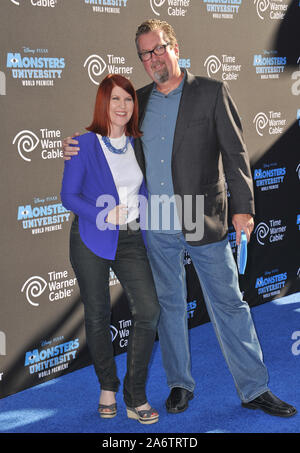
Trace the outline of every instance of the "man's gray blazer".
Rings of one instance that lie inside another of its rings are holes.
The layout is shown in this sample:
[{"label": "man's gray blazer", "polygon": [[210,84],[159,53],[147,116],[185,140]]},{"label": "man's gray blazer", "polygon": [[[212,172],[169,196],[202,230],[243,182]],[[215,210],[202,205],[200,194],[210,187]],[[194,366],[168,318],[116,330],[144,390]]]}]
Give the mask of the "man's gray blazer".
[{"label": "man's gray blazer", "polygon": [[[254,215],[254,204],[253,185],[248,155],[243,138],[241,124],[237,110],[225,84],[221,82],[207,78],[195,76],[187,72],[180,103],[175,130],[172,154],[172,174],[174,193],[180,195],[183,202],[183,209],[188,208],[184,200],[184,195],[192,195],[192,203],[193,221],[201,221],[200,217],[195,220],[196,204],[201,202],[196,199],[196,195],[204,195],[204,234],[202,240],[188,241],[191,245],[201,245],[219,241],[225,238],[228,232],[227,214],[228,215],[227,185],[229,190],[230,209],[231,215],[238,213],[246,213]],[[139,106],[139,123],[141,126],[145,113],[147,103],[153,87],[153,83],[142,88],[137,91]],[[135,144],[136,157],[146,180],[146,173],[145,162],[141,139],[136,139]],[[183,232],[187,238],[186,234],[192,231],[187,231],[183,221]]]}]

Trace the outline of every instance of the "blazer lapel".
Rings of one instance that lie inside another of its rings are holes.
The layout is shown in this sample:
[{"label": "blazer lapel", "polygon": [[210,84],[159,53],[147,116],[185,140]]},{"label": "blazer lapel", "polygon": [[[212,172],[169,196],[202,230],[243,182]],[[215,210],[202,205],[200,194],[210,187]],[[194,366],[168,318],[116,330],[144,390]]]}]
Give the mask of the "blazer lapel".
[{"label": "blazer lapel", "polygon": [[96,156],[101,170],[101,174],[99,174],[99,178],[101,178],[101,186],[106,187],[107,189],[107,193],[113,195],[115,199],[117,204],[119,204],[119,198],[117,189],[114,180],[111,170],[97,136],[98,135],[94,134],[94,142],[96,149]]},{"label": "blazer lapel", "polygon": [[173,147],[173,156],[179,148],[184,136],[185,131],[186,131],[191,118],[192,112],[192,107],[195,100],[193,85],[195,81],[195,77],[187,71],[186,81],[185,81],[181,98],[179,106],[176,124],[174,136]]}]

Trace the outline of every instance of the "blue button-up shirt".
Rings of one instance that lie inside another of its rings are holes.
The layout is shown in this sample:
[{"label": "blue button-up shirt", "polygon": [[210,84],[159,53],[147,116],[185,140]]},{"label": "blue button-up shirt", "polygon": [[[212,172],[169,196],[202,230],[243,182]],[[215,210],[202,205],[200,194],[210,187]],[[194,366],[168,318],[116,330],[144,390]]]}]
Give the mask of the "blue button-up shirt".
[{"label": "blue button-up shirt", "polygon": [[[157,90],[155,85],[153,89],[148,102],[143,122],[141,128],[144,136],[141,137],[146,164],[146,170],[147,186],[149,194],[149,207],[151,211],[148,218],[151,219],[151,229],[158,230],[162,232],[171,233],[181,231],[176,211],[175,201],[169,205],[171,208],[170,215],[168,210],[163,211],[163,206],[166,205],[168,198],[174,196],[174,191],[172,178],[171,163],[173,142],[179,106],[185,77],[178,87],[166,95]],[[159,211],[157,208],[158,204],[160,207]],[[170,221],[170,228],[168,225]]]}]

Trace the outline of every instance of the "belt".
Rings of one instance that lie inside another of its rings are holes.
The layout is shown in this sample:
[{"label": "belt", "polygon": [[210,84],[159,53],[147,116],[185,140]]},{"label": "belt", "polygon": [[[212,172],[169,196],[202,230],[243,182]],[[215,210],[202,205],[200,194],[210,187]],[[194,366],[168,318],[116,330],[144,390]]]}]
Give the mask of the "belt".
[{"label": "belt", "polygon": [[130,234],[133,232],[136,232],[140,230],[139,219],[140,218],[137,218],[130,222],[119,226],[119,229],[120,231],[125,230]]}]

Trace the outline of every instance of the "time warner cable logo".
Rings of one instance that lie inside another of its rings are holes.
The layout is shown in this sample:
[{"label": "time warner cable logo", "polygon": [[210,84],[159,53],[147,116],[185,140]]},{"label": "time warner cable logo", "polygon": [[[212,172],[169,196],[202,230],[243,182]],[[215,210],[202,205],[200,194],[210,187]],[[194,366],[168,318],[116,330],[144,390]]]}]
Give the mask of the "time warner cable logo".
[{"label": "time warner cable logo", "polygon": [[19,154],[22,159],[28,162],[32,162],[30,158],[26,157],[26,153],[30,153],[35,150],[39,143],[39,139],[36,135],[36,134],[29,130],[21,130],[14,138],[12,144],[17,144],[17,149]]},{"label": "time warner cable logo", "polygon": [[69,279],[69,274],[67,270],[59,272],[54,271],[48,272],[48,283],[42,276],[35,275],[27,279],[23,285],[21,291],[25,296],[28,303],[34,307],[38,307],[40,305],[38,300],[40,297],[46,290],[48,287],[48,298],[50,302],[58,301],[69,298],[72,294],[76,286],[77,279],[73,277]]},{"label": "time warner cable logo", "polygon": [[42,277],[38,276],[33,276],[26,280],[26,281],[22,287],[21,292],[25,294],[27,300],[31,305],[35,307],[39,306],[39,303],[35,302],[34,299],[35,299],[42,295],[45,290],[47,286],[47,283]]},{"label": "time warner cable logo", "polygon": [[287,124],[287,120],[282,117],[282,112],[269,111],[267,116],[264,112],[260,112],[255,115],[253,122],[255,125],[256,131],[258,135],[263,136],[265,131],[270,135],[275,135],[282,134],[284,128]]},{"label": "time warner cable logo", "polygon": [[260,19],[263,20],[267,17],[269,11],[269,18],[274,20],[275,19],[280,20],[284,18],[286,12],[288,7],[288,3],[283,3],[284,0],[280,0],[281,3],[278,3],[278,0],[254,0],[254,6],[255,4],[257,14]]},{"label": "time warner cable logo", "polygon": [[216,55],[211,55],[207,57],[204,63],[205,69],[206,67],[208,77],[212,78],[216,74],[221,70],[222,74],[221,75],[222,80],[226,81],[233,80],[237,80],[239,76],[241,69],[242,65],[237,63],[235,56],[224,54],[223,53],[220,60]]},{"label": "time warner cable logo", "polygon": [[38,148],[39,143],[42,149],[41,150],[40,155],[42,159],[54,159],[63,157],[62,149],[61,130],[51,130],[47,128],[40,128],[40,138],[33,132],[29,130],[22,130],[16,134],[12,142],[12,144],[16,145],[19,154],[21,158],[27,162],[31,162],[31,158],[28,155]]},{"label": "time warner cable logo", "polygon": [[189,7],[190,7],[190,0],[148,0],[150,1],[150,5],[152,10],[155,15],[160,16],[160,12],[163,5],[166,4],[168,5],[167,12],[168,16],[185,16]]},{"label": "time warner cable logo", "polygon": [[298,176],[299,182],[300,180],[300,163],[299,163],[296,169],[296,172]]},{"label": "time warner cable logo", "polygon": [[4,332],[0,331],[0,357],[2,354],[2,356],[6,355],[6,336]]},{"label": "time warner cable logo", "polygon": [[6,95],[6,77],[4,72],[0,71],[0,95]]},{"label": "time warner cable logo", "polygon": [[271,244],[277,242],[284,240],[287,230],[287,226],[282,224],[282,219],[271,219],[268,226],[265,222],[260,222],[257,226],[254,232],[256,236],[257,242],[261,245],[265,245],[267,241]]},{"label": "time warner cable logo", "polygon": [[[300,95],[300,55],[296,63],[299,65],[299,68],[291,74],[291,79],[294,80],[291,87],[291,91],[294,96],[296,96]],[[299,7],[300,9],[300,5],[299,3]]]},{"label": "time warner cable logo", "polygon": [[99,85],[100,81],[100,76],[105,72],[106,68],[110,74],[119,74],[129,78],[133,71],[133,66],[126,66],[126,61],[125,57],[121,56],[116,56],[112,54],[107,54],[108,62],[107,62],[100,56],[96,54],[92,54],[86,58],[86,59],[82,67],[86,68],[90,79],[94,84]]},{"label": "time warner cable logo", "polygon": [[[59,0],[30,0],[31,5],[33,6],[54,8],[57,4],[57,1]],[[20,6],[20,1],[18,0],[11,0],[12,3],[17,6]]]}]

